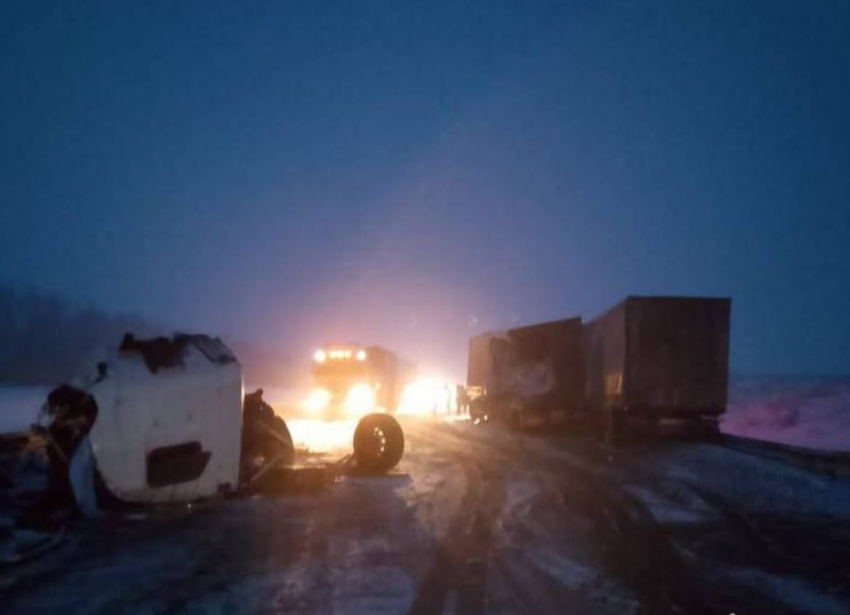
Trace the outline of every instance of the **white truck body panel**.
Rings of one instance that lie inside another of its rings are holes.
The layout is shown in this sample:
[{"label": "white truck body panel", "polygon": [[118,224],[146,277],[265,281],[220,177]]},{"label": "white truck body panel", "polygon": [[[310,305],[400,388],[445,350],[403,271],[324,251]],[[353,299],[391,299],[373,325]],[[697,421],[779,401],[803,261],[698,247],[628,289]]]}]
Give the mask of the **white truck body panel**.
[{"label": "white truck body panel", "polygon": [[[222,363],[211,361],[195,344],[189,343],[185,349],[181,365],[159,369],[153,374],[139,353],[117,351],[108,361],[107,374],[88,388],[98,405],[98,415],[89,436],[98,468],[108,488],[121,500],[136,502],[160,502],[189,501],[216,494],[228,486],[235,489],[238,485],[241,448],[243,394],[242,369],[237,361]],[[212,453],[200,477],[190,481],[155,488],[148,484],[147,471],[148,454],[155,449],[198,441],[203,450]]]}]

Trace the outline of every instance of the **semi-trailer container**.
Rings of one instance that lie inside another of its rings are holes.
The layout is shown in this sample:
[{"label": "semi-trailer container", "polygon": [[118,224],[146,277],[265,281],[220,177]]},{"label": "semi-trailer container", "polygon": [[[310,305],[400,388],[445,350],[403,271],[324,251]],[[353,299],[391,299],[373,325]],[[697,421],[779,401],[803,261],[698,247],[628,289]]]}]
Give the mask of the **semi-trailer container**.
[{"label": "semi-trailer container", "polygon": [[584,329],[585,371],[585,397],[591,416],[607,440],[615,440],[642,427],[653,429],[666,419],[684,419],[710,427],[715,426],[727,403],[730,314],[731,300],[727,298],[642,296],[630,296],[602,315],[586,324]]}]

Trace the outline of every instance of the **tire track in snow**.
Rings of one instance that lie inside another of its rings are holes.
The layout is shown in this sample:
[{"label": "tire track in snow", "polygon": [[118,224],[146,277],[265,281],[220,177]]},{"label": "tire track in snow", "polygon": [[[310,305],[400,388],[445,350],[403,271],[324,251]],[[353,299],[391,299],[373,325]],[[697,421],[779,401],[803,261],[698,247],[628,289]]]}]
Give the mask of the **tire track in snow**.
[{"label": "tire track in snow", "polygon": [[[641,502],[621,489],[619,485],[603,474],[561,458],[555,458],[540,451],[535,442],[525,443],[525,436],[506,435],[495,430],[483,437],[468,430],[463,435],[450,427],[429,425],[422,427],[432,440],[440,439],[447,447],[481,459],[507,459],[513,467],[520,465],[543,474],[557,485],[567,507],[594,521],[593,532],[597,561],[607,571],[626,582],[632,588],[644,611],[659,615],[683,613],[698,615],[711,613],[691,575],[690,569],[664,530]],[[546,602],[537,594],[536,610],[542,612],[559,612],[573,596],[568,592],[550,589],[548,595],[558,597]]]}]

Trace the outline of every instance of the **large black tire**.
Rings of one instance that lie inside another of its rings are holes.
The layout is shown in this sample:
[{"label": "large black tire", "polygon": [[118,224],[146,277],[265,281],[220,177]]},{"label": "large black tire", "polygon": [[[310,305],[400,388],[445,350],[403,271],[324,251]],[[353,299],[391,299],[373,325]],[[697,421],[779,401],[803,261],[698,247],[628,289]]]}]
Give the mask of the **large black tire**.
[{"label": "large black tire", "polygon": [[376,413],[367,415],[360,420],[356,428],[353,439],[354,457],[358,467],[363,471],[369,473],[381,473],[389,471],[397,465],[403,455],[404,449],[404,435],[400,425],[395,418],[387,414]]}]

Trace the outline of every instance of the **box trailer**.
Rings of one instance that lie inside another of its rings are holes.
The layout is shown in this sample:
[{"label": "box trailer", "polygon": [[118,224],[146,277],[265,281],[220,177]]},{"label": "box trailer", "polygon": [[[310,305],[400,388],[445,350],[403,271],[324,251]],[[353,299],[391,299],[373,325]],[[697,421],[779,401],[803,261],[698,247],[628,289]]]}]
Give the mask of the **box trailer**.
[{"label": "box trailer", "polygon": [[584,326],[584,337],[586,381],[585,396],[592,416],[606,439],[615,440],[625,432],[633,432],[641,426],[655,429],[664,419],[686,419],[716,427],[717,418],[725,411],[727,400],[730,317],[731,299],[725,298],[631,296]]},{"label": "box trailer", "polygon": [[467,386],[481,388],[485,394],[497,397],[503,395],[507,379],[507,331],[483,333],[470,339],[467,373]]},{"label": "box trailer", "polygon": [[518,427],[559,423],[581,417],[584,408],[583,397],[584,382],[583,365],[583,334],[581,317],[561,320],[516,328],[508,331],[509,349],[509,388],[508,420]]},{"label": "box trailer", "polygon": [[506,399],[508,344],[507,333],[503,331],[482,333],[470,339],[467,370],[467,393],[470,417],[475,423],[489,419],[493,414],[494,410],[502,405]]},{"label": "box trailer", "polygon": [[473,401],[470,411],[473,418],[502,418],[518,427],[556,423],[580,415],[583,409],[583,378],[582,323],[579,317],[511,329],[505,332],[484,334],[471,339],[467,385],[481,390],[484,394]]}]

